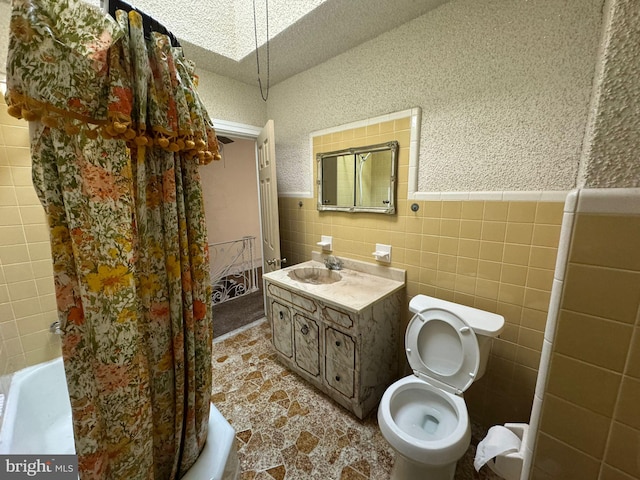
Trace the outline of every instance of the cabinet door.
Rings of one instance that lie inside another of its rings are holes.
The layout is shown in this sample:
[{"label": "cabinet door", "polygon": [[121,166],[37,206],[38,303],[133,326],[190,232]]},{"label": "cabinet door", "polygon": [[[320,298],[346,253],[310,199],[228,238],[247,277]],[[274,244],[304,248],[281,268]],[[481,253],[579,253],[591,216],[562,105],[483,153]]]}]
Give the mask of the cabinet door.
[{"label": "cabinet door", "polygon": [[293,356],[292,329],[291,311],[288,306],[283,305],[276,301],[270,299],[270,310],[272,326],[272,337],[274,347],[281,353],[290,358]]},{"label": "cabinet door", "polygon": [[355,343],[352,337],[329,327],[325,331],[325,336],[326,354],[327,358],[335,362],[337,362],[350,369],[355,368]]},{"label": "cabinet door", "polygon": [[352,337],[327,326],[325,330],[325,352],[326,356],[325,365],[325,379],[326,383],[348,398],[352,398],[354,393],[355,342]]},{"label": "cabinet door", "polygon": [[337,362],[333,361],[328,357],[326,358],[325,373],[325,379],[327,384],[348,398],[352,398],[354,393],[354,371]]},{"label": "cabinet door", "polygon": [[295,362],[299,367],[314,376],[318,376],[320,372],[319,365],[319,331],[318,324],[313,320],[296,313],[294,317]]}]

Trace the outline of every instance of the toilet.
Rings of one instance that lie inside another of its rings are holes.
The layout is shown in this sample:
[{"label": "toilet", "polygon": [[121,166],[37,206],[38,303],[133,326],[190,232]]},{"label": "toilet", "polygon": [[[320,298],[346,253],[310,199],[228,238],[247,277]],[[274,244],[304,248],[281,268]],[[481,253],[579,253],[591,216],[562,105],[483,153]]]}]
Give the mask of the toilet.
[{"label": "toilet", "polygon": [[408,324],[405,336],[405,351],[413,374],[396,381],[384,393],[378,408],[378,422],[382,435],[397,453],[391,477],[396,480],[450,480],[454,478],[457,461],[464,455],[470,444],[471,435],[469,419],[463,393],[472,383],[482,377],[486,369],[492,338],[500,334],[504,326],[504,318],[496,314],[423,295],[417,295],[409,302],[409,309],[414,315]]}]

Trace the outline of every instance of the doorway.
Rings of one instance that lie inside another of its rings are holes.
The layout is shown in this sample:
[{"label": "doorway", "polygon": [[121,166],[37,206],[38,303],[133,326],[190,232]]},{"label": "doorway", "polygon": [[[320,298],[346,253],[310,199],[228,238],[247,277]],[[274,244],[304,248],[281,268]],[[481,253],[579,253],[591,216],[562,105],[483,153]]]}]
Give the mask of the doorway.
[{"label": "doorway", "polygon": [[[216,179],[213,168],[209,170],[207,177],[214,176],[203,181],[205,200],[205,215],[209,210],[210,240],[212,230],[226,233],[229,225],[237,220],[243,213],[233,209],[239,205],[249,206],[248,212],[255,214],[256,210],[252,206],[257,204],[257,212],[259,220],[259,231],[256,251],[258,254],[254,264],[259,266],[256,284],[260,292],[254,296],[255,302],[253,309],[260,318],[265,317],[265,299],[262,289],[262,280],[259,271],[271,271],[279,268],[285,260],[280,258],[280,247],[274,125],[273,120],[268,120],[264,128],[220,120],[214,120],[217,134],[222,143],[222,169],[232,160],[229,145],[238,142],[240,146],[246,147],[242,165],[239,169],[244,179],[242,184],[243,188],[239,187],[240,183],[229,181],[224,183],[228,195],[217,196],[207,190],[206,183],[215,189]],[[244,315],[241,308],[233,308],[237,305],[226,305],[230,313],[221,313],[217,323],[214,317],[214,338],[220,338],[224,329],[236,330],[249,323],[253,315]],[[216,225],[217,217],[214,212],[221,207],[226,212],[234,212],[226,221],[222,220],[222,225]],[[223,319],[229,320],[229,326],[223,327],[221,324]],[[255,229],[255,223],[249,221],[250,229]],[[257,194],[257,203],[250,199]],[[253,156],[248,152],[253,144]],[[241,144],[240,140],[248,140],[248,143]],[[262,307],[257,307],[258,298]],[[253,178],[255,187],[250,186]],[[225,159],[225,146],[228,154]]]},{"label": "doorway", "polygon": [[257,182],[256,139],[218,133],[222,159],[200,168],[208,233],[213,293],[213,326],[214,338],[219,337],[264,317],[262,283],[262,261],[259,200]]}]

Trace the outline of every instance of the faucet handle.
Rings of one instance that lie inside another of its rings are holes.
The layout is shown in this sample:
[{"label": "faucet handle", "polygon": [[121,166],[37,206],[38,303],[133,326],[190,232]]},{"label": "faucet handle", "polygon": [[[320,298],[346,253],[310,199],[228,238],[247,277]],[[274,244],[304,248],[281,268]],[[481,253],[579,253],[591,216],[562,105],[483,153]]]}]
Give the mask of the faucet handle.
[{"label": "faucet handle", "polygon": [[330,270],[338,270],[342,269],[343,263],[340,259],[332,255],[330,255],[326,257],[324,262],[326,267]]}]

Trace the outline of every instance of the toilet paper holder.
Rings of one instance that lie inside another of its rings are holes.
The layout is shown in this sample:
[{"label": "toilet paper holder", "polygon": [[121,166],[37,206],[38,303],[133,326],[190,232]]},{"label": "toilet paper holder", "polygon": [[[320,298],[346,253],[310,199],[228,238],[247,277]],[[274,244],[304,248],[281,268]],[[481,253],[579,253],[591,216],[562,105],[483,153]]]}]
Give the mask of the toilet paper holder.
[{"label": "toilet paper holder", "polygon": [[520,441],[518,451],[499,454],[485,463],[489,468],[506,480],[520,480],[524,462],[524,457],[528,448],[528,431],[529,425],[525,423],[507,423],[503,426],[516,435]]}]

